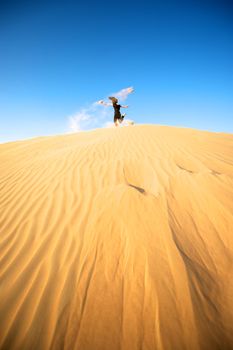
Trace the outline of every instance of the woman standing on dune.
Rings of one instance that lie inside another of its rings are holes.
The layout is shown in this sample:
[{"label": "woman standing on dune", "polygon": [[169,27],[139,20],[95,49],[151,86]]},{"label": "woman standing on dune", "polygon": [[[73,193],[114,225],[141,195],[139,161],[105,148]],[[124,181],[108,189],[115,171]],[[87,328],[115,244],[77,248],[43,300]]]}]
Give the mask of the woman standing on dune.
[{"label": "woman standing on dune", "polygon": [[109,97],[109,98],[112,102],[112,103],[114,110],[114,122],[115,126],[117,126],[121,123],[122,123],[123,120],[125,116],[125,114],[123,115],[121,115],[120,110],[120,108],[128,108],[128,106],[123,106],[119,104],[118,103],[118,99],[114,97]]}]

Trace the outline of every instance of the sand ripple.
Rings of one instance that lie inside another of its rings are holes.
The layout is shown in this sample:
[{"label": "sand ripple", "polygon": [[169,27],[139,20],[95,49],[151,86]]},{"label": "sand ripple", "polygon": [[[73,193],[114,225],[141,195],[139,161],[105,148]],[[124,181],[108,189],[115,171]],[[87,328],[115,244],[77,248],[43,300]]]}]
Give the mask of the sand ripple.
[{"label": "sand ripple", "polygon": [[52,137],[46,137],[0,145],[0,349],[68,349],[92,350],[189,349],[233,349],[233,142],[233,135],[202,132],[189,129],[141,125],[116,129],[104,129],[83,133]]}]

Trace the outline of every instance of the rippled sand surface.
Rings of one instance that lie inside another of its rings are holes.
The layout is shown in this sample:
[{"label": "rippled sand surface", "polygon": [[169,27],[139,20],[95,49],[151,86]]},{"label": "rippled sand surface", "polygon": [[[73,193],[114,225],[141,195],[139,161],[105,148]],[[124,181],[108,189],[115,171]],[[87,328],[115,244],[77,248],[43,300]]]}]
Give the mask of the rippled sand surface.
[{"label": "rippled sand surface", "polygon": [[22,349],[132,350],[233,349],[233,135],[178,128],[149,125],[137,125],[121,128],[103,129],[69,135],[39,138],[0,145],[0,349]]}]

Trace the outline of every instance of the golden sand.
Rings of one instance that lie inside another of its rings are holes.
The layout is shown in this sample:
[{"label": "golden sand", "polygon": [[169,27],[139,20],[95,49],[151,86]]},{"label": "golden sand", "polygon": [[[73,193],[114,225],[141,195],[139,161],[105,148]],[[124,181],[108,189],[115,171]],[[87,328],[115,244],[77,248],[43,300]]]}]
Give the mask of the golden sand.
[{"label": "golden sand", "polygon": [[142,125],[119,128],[103,129],[63,136],[45,137],[0,145],[0,349],[41,350],[48,349],[87,350],[152,350],[233,349],[233,134],[211,133],[188,129]]}]

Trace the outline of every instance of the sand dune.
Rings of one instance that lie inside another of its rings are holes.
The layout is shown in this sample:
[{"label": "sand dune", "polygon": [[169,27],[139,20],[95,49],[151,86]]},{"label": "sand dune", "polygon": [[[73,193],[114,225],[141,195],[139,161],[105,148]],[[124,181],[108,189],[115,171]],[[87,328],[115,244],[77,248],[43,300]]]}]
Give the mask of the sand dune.
[{"label": "sand dune", "polygon": [[40,138],[0,145],[0,349],[65,349],[92,350],[189,349],[233,349],[233,135],[203,132],[189,129],[141,125],[122,128],[104,129],[69,135]]}]

